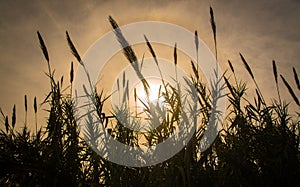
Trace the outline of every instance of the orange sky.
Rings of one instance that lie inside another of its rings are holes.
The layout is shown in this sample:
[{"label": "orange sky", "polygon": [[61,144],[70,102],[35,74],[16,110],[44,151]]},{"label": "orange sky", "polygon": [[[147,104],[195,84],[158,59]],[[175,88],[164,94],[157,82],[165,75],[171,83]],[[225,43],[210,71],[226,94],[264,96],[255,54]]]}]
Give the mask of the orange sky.
[{"label": "orange sky", "polygon": [[[18,0],[20,1],[0,1],[0,85],[0,106],[5,113],[11,115],[13,104],[17,104],[17,116],[20,127],[24,121],[23,108],[23,98],[27,93],[29,105],[32,106],[35,95],[41,103],[50,88],[46,77],[43,72],[46,71],[47,66],[39,47],[36,33],[38,29],[43,36],[49,52],[52,67],[56,69],[56,77],[65,76],[65,82],[68,82],[70,62],[76,61],[69,51],[65,37],[65,31],[68,30],[78,50],[82,56],[93,42],[112,29],[107,19],[110,14],[118,21],[119,25],[124,25],[132,22],[153,20],[170,22],[185,27],[191,31],[198,30],[199,37],[213,50],[212,35],[209,20],[209,5],[213,6],[217,23],[219,62],[224,70],[227,66],[227,59],[231,60],[238,73],[238,77],[249,81],[248,87],[253,86],[239,58],[239,52],[243,53],[250,65],[264,94],[272,97],[276,95],[271,60],[276,60],[279,72],[284,75],[295,89],[292,73],[293,65],[300,74],[300,41],[300,11],[300,2],[296,0],[263,0],[241,1],[237,0],[227,1],[207,1],[203,0],[171,1],[135,1],[131,0],[119,1],[108,1],[104,0],[98,1],[73,0],[61,2],[57,0],[53,1],[43,1],[35,0],[30,2]],[[281,82],[280,85],[285,100],[292,100]],[[40,117],[44,118],[45,114],[41,111]],[[29,107],[30,115],[34,109]],[[249,90],[249,94],[254,90]]]}]

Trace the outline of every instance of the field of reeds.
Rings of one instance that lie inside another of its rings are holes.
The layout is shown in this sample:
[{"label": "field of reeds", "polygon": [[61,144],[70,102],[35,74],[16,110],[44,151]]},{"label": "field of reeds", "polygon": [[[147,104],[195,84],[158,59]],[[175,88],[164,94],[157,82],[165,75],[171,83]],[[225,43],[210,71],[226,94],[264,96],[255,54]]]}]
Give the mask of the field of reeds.
[{"label": "field of reeds", "polygon": [[[52,69],[47,48],[41,34],[37,32],[41,49],[47,64],[50,90],[42,105],[47,106],[49,116],[43,128],[38,129],[36,124],[25,124],[21,131],[15,130],[16,122],[16,111],[14,107],[11,115],[1,112],[1,125],[5,125],[0,132],[0,186],[297,186],[300,182],[300,128],[299,113],[293,114],[289,112],[290,104],[282,100],[280,90],[287,89],[291,96],[291,102],[296,102],[298,112],[300,105],[298,96],[300,92],[300,84],[296,69],[293,67],[294,83],[290,83],[277,71],[276,62],[272,60],[274,80],[277,90],[271,104],[267,104],[266,100],[257,84],[255,74],[244,56],[240,54],[241,61],[255,85],[255,95],[253,103],[246,96],[247,84],[236,77],[234,64],[228,61],[228,69],[221,78],[226,83],[222,86],[226,87],[226,97],[228,101],[227,115],[222,124],[223,128],[218,134],[212,145],[203,152],[199,152],[199,144],[209,120],[213,106],[212,95],[206,84],[199,81],[199,73],[195,63],[191,62],[193,73],[190,78],[195,87],[200,108],[201,124],[204,128],[199,128],[185,147],[173,157],[161,163],[152,166],[142,167],[126,167],[105,160],[94,151],[79,134],[78,125],[76,121],[76,112],[72,98],[72,84],[74,80],[74,74],[73,61],[70,66],[69,86],[63,86],[63,80],[55,78],[54,70]],[[170,85],[163,85],[166,91],[162,94],[169,107],[170,120],[165,120],[161,126],[145,135],[147,146],[158,144],[173,133],[175,124],[181,116],[180,111],[180,105],[176,99],[178,95],[175,88]],[[127,145],[138,146],[138,134],[122,125],[114,116],[103,111],[103,106],[107,99],[100,91],[94,90],[93,94],[94,104],[102,124],[115,123],[113,127],[107,127],[107,131],[117,140]],[[80,65],[85,65],[67,31],[66,38],[72,53]],[[217,57],[217,31],[212,8],[210,9],[212,30],[215,47],[215,54]],[[116,22],[110,17],[110,22],[121,44],[126,40]],[[123,52],[128,61],[132,64],[137,58],[132,48],[128,45]],[[147,46],[154,59],[156,55],[151,44],[145,36]],[[25,94],[24,101],[24,111],[27,119],[27,98]],[[174,50],[174,66],[177,65],[177,50],[175,45]],[[35,97],[34,103],[35,119],[38,109],[38,104]],[[278,88],[279,81],[283,81],[285,88]],[[147,81],[143,81],[143,85],[147,91]],[[28,126],[36,126],[35,130],[28,129]],[[295,84],[297,89],[293,90],[291,84]],[[92,137],[93,127],[88,135]],[[198,38],[197,31],[194,38]],[[197,39],[194,46],[197,47]]]}]

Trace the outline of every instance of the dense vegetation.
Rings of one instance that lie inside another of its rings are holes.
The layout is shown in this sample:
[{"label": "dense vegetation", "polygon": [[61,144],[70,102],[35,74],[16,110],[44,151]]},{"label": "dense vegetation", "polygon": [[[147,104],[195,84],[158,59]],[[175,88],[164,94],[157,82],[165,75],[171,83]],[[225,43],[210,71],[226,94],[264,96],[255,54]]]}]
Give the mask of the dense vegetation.
[{"label": "dense vegetation", "polygon": [[[213,144],[204,152],[198,154],[198,144],[203,134],[203,129],[198,129],[187,146],[172,158],[157,165],[139,168],[132,168],[118,165],[104,160],[91,149],[79,135],[71,94],[74,72],[72,62],[70,74],[70,86],[62,88],[62,80],[56,81],[49,59],[47,48],[39,32],[38,36],[41,48],[48,65],[48,75],[50,82],[50,91],[42,105],[49,105],[49,116],[44,129],[28,130],[26,122],[23,129],[19,132],[14,129],[16,122],[16,115],[15,106],[10,121],[8,116],[1,112],[4,126],[0,133],[0,186],[197,186],[298,186],[300,173],[300,147],[299,143],[300,137],[299,131],[300,124],[298,112],[293,118],[288,110],[290,105],[281,100],[278,85],[279,80],[275,61],[273,61],[274,84],[276,84],[278,99],[274,98],[272,104],[267,104],[257,84],[253,73],[245,58],[240,54],[241,60],[250,76],[256,84],[254,102],[250,102],[245,96],[246,90],[246,84],[236,78],[235,71],[232,63],[228,60],[229,70],[223,75],[228,91],[227,97],[229,102],[228,115],[223,124],[223,129],[218,135]],[[207,124],[212,106],[211,95],[205,84],[200,82],[198,70],[192,61],[193,74],[191,78],[197,90],[197,94],[200,106],[203,126]],[[130,145],[136,144],[135,134],[118,123],[115,128],[108,130],[117,140]],[[95,93],[95,103],[100,119],[104,122],[112,119],[101,110],[106,98],[101,94]],[[298,108],[300,104],[296,94],[300,90],[300,86],[297,71],[293,69],[294,77],[298,89],[295,93],[288,82],[280,75]],[[168,136],[172,130],[159,129],[160,133],[155,133],[147,137],[148,144],[154,144],[159,142],[159,136]],[[68,33],[66,33],[69,46],[76,59],[81,63],[81,58],[72,42]],[[211,22],[216,47],[216,27],[211,8]],[[24,110],[27,117],[27,99],[25,95]],[[114,29],[119,28],[111,17],[111,23]],[[155,55],[150,43],[146,42],[153,56]],[[37,112],[37,104],[35,99],[34,104],[34,111]],[[176,46],[174,52],[176,55]]]}]

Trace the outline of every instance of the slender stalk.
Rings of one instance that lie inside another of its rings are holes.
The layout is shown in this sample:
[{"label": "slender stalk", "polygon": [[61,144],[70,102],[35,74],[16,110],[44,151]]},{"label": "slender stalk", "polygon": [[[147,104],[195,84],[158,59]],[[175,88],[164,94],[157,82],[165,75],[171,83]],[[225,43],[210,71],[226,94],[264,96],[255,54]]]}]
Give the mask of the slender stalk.
[{"label": "slender stalk", "polygon": [[282,105],[282,103],[279,89],[278,82],[278,77],[277,68],[275,60],[272,61],[273,69],[274,78],[275,80],[277,93],[280,104],[281,107]]}]

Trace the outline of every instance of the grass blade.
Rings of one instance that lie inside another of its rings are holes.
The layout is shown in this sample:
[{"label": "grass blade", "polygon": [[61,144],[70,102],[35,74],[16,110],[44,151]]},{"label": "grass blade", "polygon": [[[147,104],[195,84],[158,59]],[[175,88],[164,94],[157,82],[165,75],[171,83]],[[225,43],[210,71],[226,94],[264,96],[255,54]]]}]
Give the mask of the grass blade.
[{"label": "grass blade", "polygon": [[136,87],[135,89],[134,87],[134,100],[136,104],[137,98]]},{"label": "grass blade", "polygon": [[235,96],[235,93],[231,85],[226,77],[225,76],[223,77],[228,88],[232,96]]},{"label": "grass blade", "polygon": [[196,67],[195,66],[194,62],[192,60],[191,63],[193,72],[196,77],[197,81],[199,79],[199,75]]},{"label": "grass blade", "polygon": [[300,90],[300,84],[298,76],[295,68],[293,67],[294,78],[297,86],[298,90]]},{"label": "grass blade", "polygon": [[120,88],[119,77],[117,80],[117,89],[119,92]]},{"label": "grass blade", "polygon": [[8,116],[6,116],[5,119],[5,123],[6,133],[8,133],[9,127]]},{"label": "grass blade", "polygon": [[234,68],[230,60],[228,60],[228,63],[230,68],[233,73],[235,73]]},{"label": "grass blade", "polygon": [[60,82],[62,88],[64,81],[64,76],[62,76]]},{"label": "grass blade", "polygon": [[124,70],[123,74],[122,85],[123,88],[125,88],[126,75]]},{"label": "grass blade", "polygon": [[282,78],[282,79],[289,92],[298,106],[300,106],[299,100],[298,99],[290,85],[288,83],[282,75],[279,76]]}]

